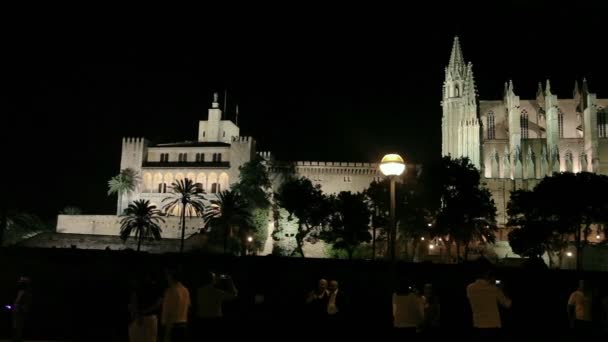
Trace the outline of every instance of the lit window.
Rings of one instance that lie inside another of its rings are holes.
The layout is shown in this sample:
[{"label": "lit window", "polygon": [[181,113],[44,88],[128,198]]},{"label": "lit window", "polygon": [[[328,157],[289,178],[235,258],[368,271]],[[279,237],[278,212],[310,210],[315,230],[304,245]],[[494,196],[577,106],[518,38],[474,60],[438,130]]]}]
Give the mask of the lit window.
[{"label": "lit window", "polygon": [[528,130],[528,123],[529,125],[528,115],[527,111],[524,109],[521,114],[520,116],[520,120],[521,138],[524,139],[528,139],[529,135]]},{"label": "lit window", "polygon": [[564,137],[564,115],[560,108],[559,110],[558,108],[558,125],[559,137],[562,138]]},{"label": "lit window", "polygon": [[487,136],[488,140],[492,140],[495,139],[495,117],[493,112],[491,111],[490,111],[487,116],[488,125],[487,130]]},{"label": "lit window", "polygon": [[598,107],[597,115],[598,135],[599,138],[606,138],[607,136],[607,122],[606,113],[602,107]]}]

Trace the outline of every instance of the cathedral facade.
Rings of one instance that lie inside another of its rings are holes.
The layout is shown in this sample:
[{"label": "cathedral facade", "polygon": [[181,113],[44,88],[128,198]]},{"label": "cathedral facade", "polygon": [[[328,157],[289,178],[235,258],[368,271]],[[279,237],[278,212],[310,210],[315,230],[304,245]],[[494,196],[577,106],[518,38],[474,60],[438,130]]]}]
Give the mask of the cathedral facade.
[{"label": "cathedral facade", "polygon": [[481,172],[484,185],[490,189],[498,209],[499,224],[504,225],[506,208],[511,191],[518,189],[532,189],[542,178],[555,172],[587,172],[608,173],[608,154],[607,115],[608,99],[598,99],[595,94],[589,92],[585,79],[581,85],[575,82],[572,99],[560,99],[552,92],[549,80],[539,84],[535,99],[521,99],[517,95],[512,81],[506,82],[503,99],[493,100],[479,100],[471,63],[465,63],[459,39],[455,37],[448,65],[445,70],[445,81],[443,85],[443,98],[441,104],[443,112],[442,123],[442,156],[468,157]]}]

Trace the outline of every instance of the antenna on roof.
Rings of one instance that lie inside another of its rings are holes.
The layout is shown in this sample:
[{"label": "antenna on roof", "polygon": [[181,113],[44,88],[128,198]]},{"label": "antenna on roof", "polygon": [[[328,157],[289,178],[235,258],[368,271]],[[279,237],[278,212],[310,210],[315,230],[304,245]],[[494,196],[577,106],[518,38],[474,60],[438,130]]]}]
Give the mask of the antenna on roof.
[{"label": "antenna on roof", "polygon": [[227,88],[225,88],[224,100],[223,111],[223,112],[227,113],[227,96],[228,98],[227,92]]}]

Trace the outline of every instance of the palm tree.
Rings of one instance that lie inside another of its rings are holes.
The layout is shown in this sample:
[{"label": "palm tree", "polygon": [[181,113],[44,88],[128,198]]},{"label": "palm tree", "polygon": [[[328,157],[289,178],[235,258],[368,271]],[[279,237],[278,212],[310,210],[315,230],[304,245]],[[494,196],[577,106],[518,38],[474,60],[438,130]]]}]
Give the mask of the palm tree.
[{"label": "palm tree", "polygon": [[118,200],[117,213],[118,215],[122,214],[122,198],[125,193],[128,196],[135,191],[137,187],[141,180],[139,175],[137,171],[133,169],[129,168],[125,168],[116,176],[112,177],[108,182],[108,196],[115,194],[119,195],[118,196]]},{"label": "palm tree", "polygon": [[183,180],[178,180],[171,185],[172,189],[170,196],[164,199],[163,202],[167,201],[163,208],[167,212],[171,212],[181,207],[181,217],[182,231],[181,238],[180,253],[183,253],[185,234],[185,218],[187,213],[190,216],[202,216],[205,210],[205,206],[203,202],[205,199],[203,189],[195,184],[193,180],[186,178]]},{"label": "palm tree", "polygon": [[225,190],[217,194],[217,200],[210,200],[211,204],[204,213],[203,217],[205,220],[205,228],[220,229],[223,233],[223,249],[225,254],[227,250],[227,246],[228,236],[232,227],[247,228],[252,228],[252,218],[247,205],[239,193],[231,190]]},{"label": "palm tree", "polygon": [[161,211],[157,209],[155,205],[151,205],[149,201],[141,199],[133,202],[124,210],[124,216],[121,220],[120,237],[125,242],[134,230],[135,236],[138,240],[137,249],[139,253],[143,238],[150,239],[160,240],[162,231],[160,225],[165,220],[160,216]]}]

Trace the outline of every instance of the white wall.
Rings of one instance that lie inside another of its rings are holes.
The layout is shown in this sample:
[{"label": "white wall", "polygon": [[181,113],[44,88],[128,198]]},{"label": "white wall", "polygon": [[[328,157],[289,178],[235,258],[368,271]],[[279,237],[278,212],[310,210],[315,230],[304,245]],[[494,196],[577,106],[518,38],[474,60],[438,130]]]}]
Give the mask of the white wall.
[{"label": "white wall", "polygon": [[[103,235],[118,235],[120,231],[120,217],[113,215],[58,215],[57,228],[58,233],[80,234]],[[167,239],[181,239],[181,226],[179,222],[179,217],[171,217],[165,217],[165,223],[161,225],[162,231],[162,238]],[[198,232],[203,225],[203,218],[186,218],[186,238]]]}]

